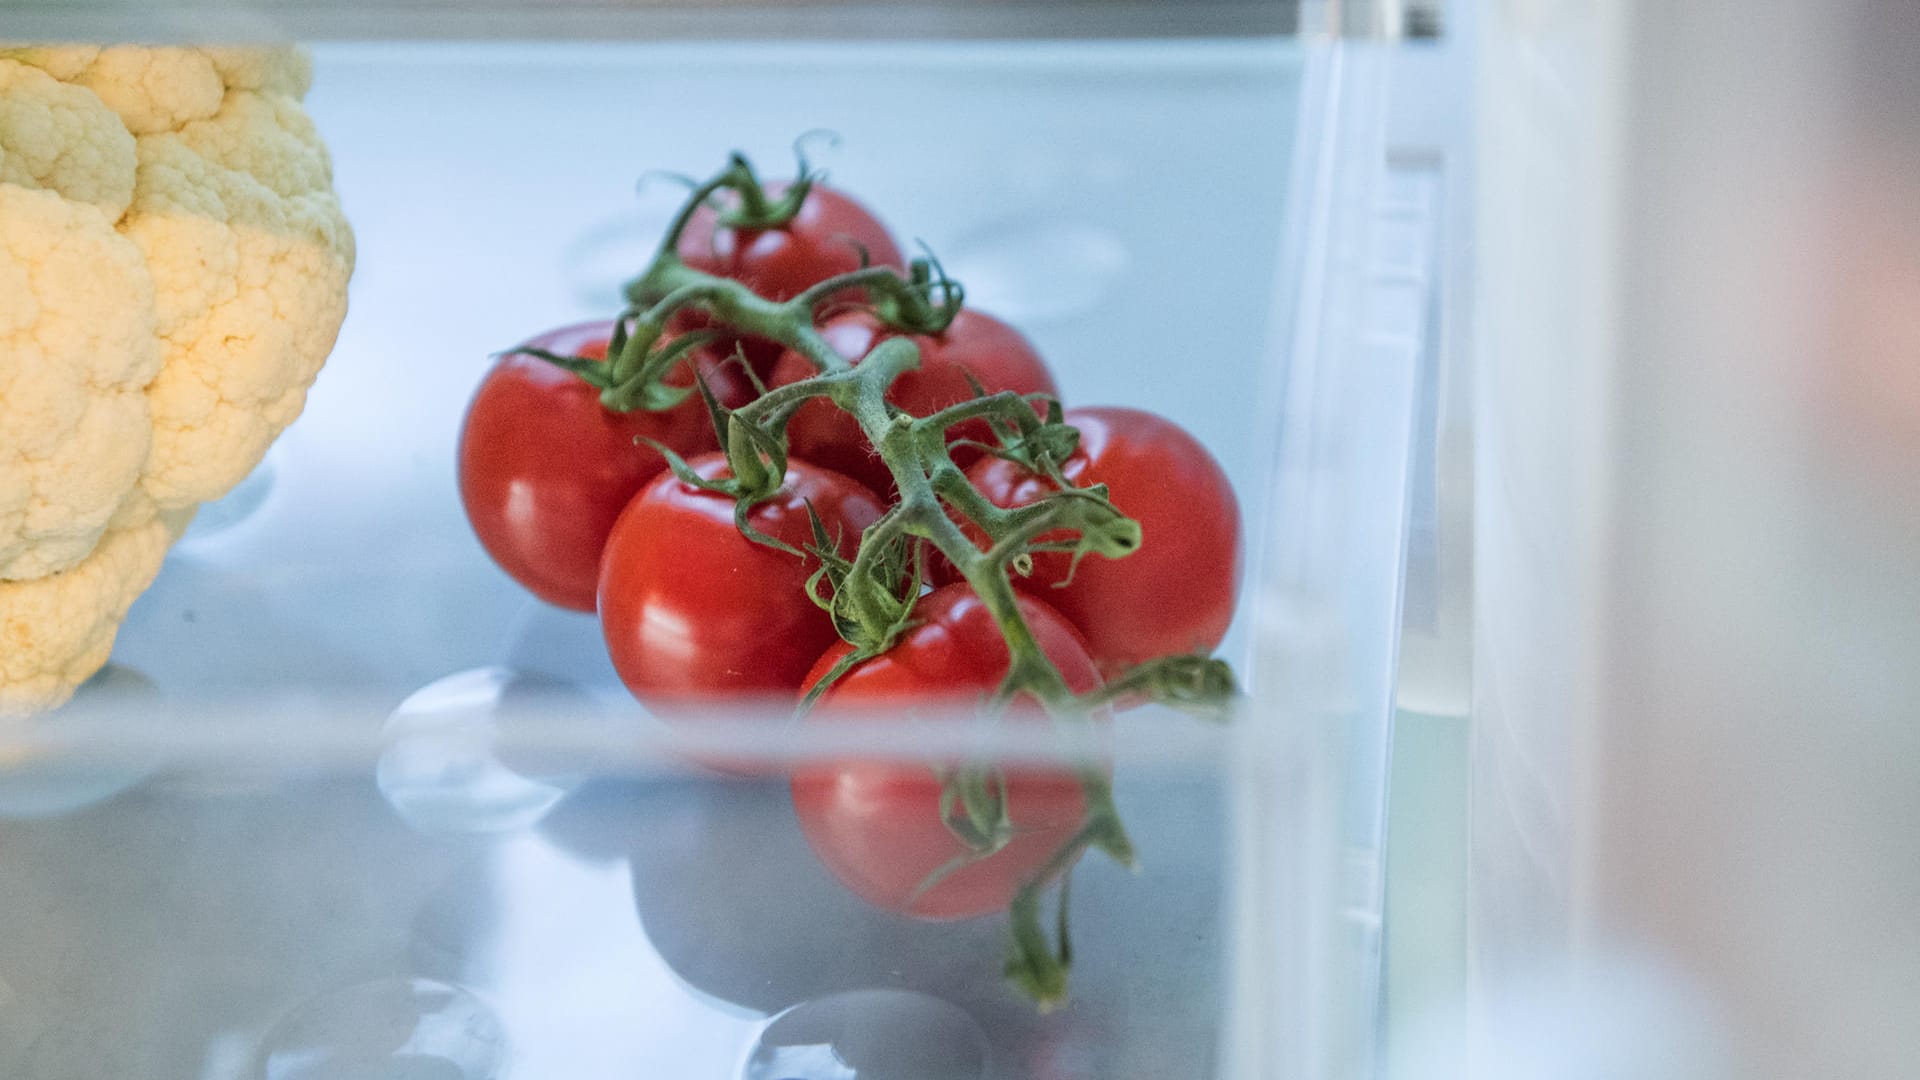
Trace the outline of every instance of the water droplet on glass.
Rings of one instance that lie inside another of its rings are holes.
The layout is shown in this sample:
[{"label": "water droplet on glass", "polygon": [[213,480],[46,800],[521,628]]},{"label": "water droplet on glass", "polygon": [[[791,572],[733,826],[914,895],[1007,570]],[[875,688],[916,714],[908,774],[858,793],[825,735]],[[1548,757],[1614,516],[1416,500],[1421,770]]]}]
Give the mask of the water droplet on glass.
[{"label": "water droplet on glass", "polygon": [[[78,750],[74,755],[0,763],[0,818],[26,819],[55,817],[104,802],[136,786],[154,771],[159,756],[154,751],[116,752],[102,756]],[[139,671],[111,663],[78,689],[73,699],[59,710],[29,722],[78,726],[132,726],[160,721],[164,710],[163,700],[154,683]]]},{"label": "water droplet on glass", "polygon": [[1124,242],[1110,230],[1084,223],[1025,217],[992,223],[959,237],[942,254],[944,265],[966,286],[968,302],[1017,324],[1035,325],[1075,318],[1098,307],[1126,271],[1131,260]]},{"label": "water droplet on glass", "polygon": [[251,517],[264,506],[274,487],[277,478],[276,451],[270,449],[259,465],[223,497],[200,507],[180,541],[181,546],[188,547],[226,531]]},{"label": "water droplet on glass", "polygon": [[268,1033],[256,1053],[250,1080],[495,1080],[504,1075],[507,1059],[507,1033],[491,1009],[473,994],[452,985],[421,979],[387,979],[357,985],[309,1000],[288,1013]]},{"label": "water droplet on glass", "polygon": [[587,699],[569,684],[547,676],[492,666],[456,674],[436,681],[407,698],[390,717],[384,735],[386,746],[375,768],[378,787],[398,814],[417,829],[437,833],[489,833],[529,827],[539,821],[579,782],[579,777],[545,773],[529,766],[511,767],[494,750],[499,733],[516,725],[539,724],[544,718],[580,711]]},{"label": "water droplet on glass", "polygon": [[960,1008],[929,995],[908,991],[873,989],[835,994],[797,1005],[776,1016],[763,1029],[742,1071],[742,1080],[981,1080],[986,1076],[989,1058],[988,1040],[977,1022]]},{"label": "water droplet on glass", "polygon": [[859,1080],[858,1074],[842,1060],[831,1046],[821,1045],[775,1046],[756,1058],[748,1074],[749,1080]]}]

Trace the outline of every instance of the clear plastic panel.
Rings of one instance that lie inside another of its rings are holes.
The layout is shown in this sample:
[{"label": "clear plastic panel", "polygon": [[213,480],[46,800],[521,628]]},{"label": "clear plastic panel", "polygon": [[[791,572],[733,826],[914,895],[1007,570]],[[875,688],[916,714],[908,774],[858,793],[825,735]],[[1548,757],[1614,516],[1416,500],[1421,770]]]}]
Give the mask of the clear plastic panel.
[{"label": "clear plastic panel", "polygon": [[[301,417],[242,488],[205,509],[123,627],[110,668],[64,712],[0,728],[0,1074],[25,1080],[122,1075],[237,1080],[337,1077],[1090,1078],[1328,1076],[1364,1069],[1377,964],[1379,825],[1419,351],[1374,333],[1387,302],[1368,290],[1380,103],[1376,63],[1328,42],[1258,38],[1094,43],[318,44],[309,103],[360,245],[349,319]],[[1042,1015],[1003,982],[1006,918],[927,923],[871,908],[827,875],[799,831],[783,771],[832,754],[922,762],[956,754],[1051,758],[1061,747],[1014,731],[985,743],[889,729],[826,743],[744,714],[676,727],[647,716],[614,677],[594,618],[542,606],[492,566],[466,526],[452,479],[456,429],[489,356],[546,327],[613,314],[622,280],[644,262],[680,191],[633,181],[651,169],[706,172],[738,147],[775,171],[797,133],[825,126],[840,136],[824,165],[908,239],[924,239],[979,304],[1019,325],[1050,361],[1069,400],[1147,406],[1194,430],[1227,468],[1245,512],[1249,581],[1225,646],[1250,695],[1224,730],[1153,708],[1126,713],[1113,726],[1114,788],[1141,855],[1136,875],[1090,856],[1075,881],[1072,1004]],[[688,764],[721,753],[758,759],[759,779],[723,776]]]},{"label": "clear plastic panel", "polygon": [[371,771],[344,759],[327,768],[159,769],[115,797],[108,784],[71,785],[63,802],[5,785],[0,905],[14,929],[0,955],[0,1061],[21,1080],[115,1076],[231,1078],[508,1077],[914,1078],[1214,1076],[1220,1027],[1223,890],[1228,869],[1219,774],[1211,769],[1128,768],[1122,805],[1145,856],[1139,875],[1090,858],[1073,883],[1078,942],[1072,1006],[1045,1016],[1003,986],[1004,920],[921,923],[870,906],[829,875],[800,832],[785,779],[739,780],[619,767],[551,753],[525,773],[471,750],[472,733],[445,726],[396,738]]}]

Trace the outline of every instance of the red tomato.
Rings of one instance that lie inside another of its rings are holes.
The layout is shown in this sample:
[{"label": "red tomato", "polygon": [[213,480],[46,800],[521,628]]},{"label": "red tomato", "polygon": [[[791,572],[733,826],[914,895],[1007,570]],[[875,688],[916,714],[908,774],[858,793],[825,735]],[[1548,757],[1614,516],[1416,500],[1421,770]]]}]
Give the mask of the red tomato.
[{"label": "red tomato", "polygon": [[[633,500],[616,522],[602,561],[598,599],[602,628],[615,668],[631,692],[649,707],[696,706],[742,696],[794,694],[817,656],[838,639],[829,615],[807,597],[807,579],[819,564],[750,540],[736,528],[732,498],[693,487],[669,472],[658,477]],[[747,520],[758,531],[801,549],[813,541],[807,508],[809,502],[850,558],[862,532],[886,509],[871,492],[841,475],[791,459],[781,493],[753,508]],[[703,478],[728,476],[725,456],[717,452],[688,461]]]},{"label": "red tomato", "polygon": [[[903,258],[884,226],[867,210],[845,194],[815,184],[793,219],[779,227],[761,230],[738,229],[720,224],[716,210],[704,206],[695,212],[678,240],[677,255],[693,269],[739,281],[769,300],[786,300],[829,277],[861,268],[861,247],[867,252],[867,263],[905,269]],[[777,199],[789,185],[777,182],[766,186],[768,197]]]},{"label": "red tomato", "polygon": [[[458,448],[459,486],[466,513],[481,543],[495,562],[530,591],[550,603],[583,611],[594,611],[601,551],[618,515],[638,490],[665,468],[665,460],[642,439],[653,439],[686,456],[716,447],[717,440],[704,405],[697,396],[664,412],[612,413],[600,404],[598,391],[571,373],[537,358],[514,354],[498,361],[481,383],[467,411]],[[614,323],[602,321],[559,328],[528,341],[528,347],[604,360]],[[732,365],[716,367],[708,355],[698,359],[717,395],[736,406],[751,393]],[[688,385],[692,375],[683,363],[668,381]]]},{"label": "red tomato", "polygon": [[[1070,770],[1040,767],[1006,770],[1006,806],[1016,834],[1001,850],[946,874],[922,893],[923,883],[967,851],[941,819],[939,779],[925,765],[897,762],[852,762],[797,767],[790,785],[802,831],[824,865],[854,893],[882,908],[936,921],[968,918],[1006,909],[1016,894],[1084,824],[1086,804],[1082,787]],[[951,585],[923,596],[914,614],[919,622],[890,651],[856,665],[827,691],[805,722],[812,725],[840,722],[871,722],[882,717],[917,723],[905,708],[875,713],[873,706],[939,702],[964,709],[998,686],[1008,668],[1008,653],[1001,632],[984,605],[966,585]],[[1057,612],[1024,596],[1020,607],[1042,648],[1076,693],[1096,689],[1101,682],[1076,632]],[[810,687],[851,649],[841,642],[826,652],[806,678]],[[1030,718],[1038,711],[1029,705],[1013,714]]]},{"label": "red tomato", "polygon": [[[1231,622],[1240,580],[1239,507],[1227,477],[1203,445],[1169,420],[1145,411],[1115,406],[1067,409],[1064,419],[1080,431],[1079,449],[1062,467],[1063,476],[1079,488],[1106,483],[1112,504],[1142,525],[1140,549],[1119,560],[1090,555],[1082,559],[1069,584],[1070,553],[1036,553],[1032,575],[1014,582],[1052,605],[1081,631],[1102,674],[1109,678],[1142,661],[1168,655],[1209,651],[1219,643]],[[1051,483],[1015,463],[988,457],[969,469],[969,479],[989,500],[1002,507],[1026,505],[1053,491]]]},{"label": "red tomato", "polygon": [[[903,373],[892,385],[887,400],[912,415],[924,416],[976,396],[968,372],[989,392],[1008,391],[1059,395],[1052,375],[1030,343],[1018,331],[988,314],[963,308],[943,335],[911,335],[921,354],[921,368]],[[893,490],[892,476],[868,443],[852,416],[826,400],[815,400],[798,409],[788,428],[791,452],[861,480],[878,492]],[[883,340],[900,335],[886,328],[874,315],[863,311],[840,314],[821,325],[821,332],[837,352],[858,362]],[[817,370],[801,354],[788,352],[775,364],[768,382],[773,387],[810,377]],[[971,420],[950,430],[949,438],[991,442],[992,430],[985,420]],[[977,449],[962,447],[952,451],[956,464],[964,467],[981,456]]]}]

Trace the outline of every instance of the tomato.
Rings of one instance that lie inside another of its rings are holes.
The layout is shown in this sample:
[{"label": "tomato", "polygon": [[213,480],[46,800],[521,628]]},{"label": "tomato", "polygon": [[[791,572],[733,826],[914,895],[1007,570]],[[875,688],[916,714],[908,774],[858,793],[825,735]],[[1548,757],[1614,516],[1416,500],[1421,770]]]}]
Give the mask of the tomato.
[{"label": "tomato", "polygon": [[[1238,504],[1226,475],[1204,446],[1174,423],[1150,412],[1118,406],[1067,409],[1064,420],[1080,431],[1080,446],[1061,471],[1077,487],[1106,483],[1112,504],[1142,525],[1140,549],[1119,560],[1090,555],[1082,559],[1069,584],[1070,553],[1036,553],[1032,575],[1014,582],[1052,605],[1081,631],[1098,666],[1107,679],[1142,661],[1169,655],[1210,651],[1224,636],[1233,614],[1241,573]],[[1005,508],[1028,504],[1053,491],[1052,484],[1018,464],[987,457],[969,469],[969,480],[992,502]]]},{"label": "tomato", "polygon": [[[696,270],[739,281],[768,300],[787,300],[827,277],[859,269],[863,264],[860,249],[865,248],[867,264],[905,268],[904,260],[882,222],[850,197],[816,183],[792,220],[775,228],[756,230],[721,225],[717,210],[705,205],[694,213],[678,240],[677,255]],[[766,186],[768,196],[777,200],[789,185],[777,182]]]},{"label": "tomato", "polygon": [[[988,392],[1040,393],[1058,397],[1057,387],[1047,366],[1022,334],[996,318],[973,309],[962,309],[943,335],[911,335],[921,354],[921,368],[901,374],[889,390],[888,401],[911,414],[921,417],[976,396],[968,373]],[[788,426],[791,452],[850,475],[882,493],[893,489],[892,476],[868,443],[853,417],[827,400],[815,400],[798,410]],[[855,311],[829,318],[819,329],[838,353],[858,362],[883,340],[900,335],[886,328],[871,312]],[[817,369],[799,353],[789,352],[779,357],[768,383],[777,387],[812,376]],[[949,438],[991,442],[993,433],[986,420],[970,420],[949,430]],[[959,446],[952,451],[955,462],[963,467],[980,457],[979,449]]]},{"label": "tomato", "polygon": [[[458,448],[459,489],[467,516],[486,552],[513,578],[548,603],[583,611],[594,611],[601,551],[617,517],[636,492],[666,467],[663,457],[642,439],[653,439],[684,455],[702,452],[718,445],[709,416],[697,395],[665,412],[612,413],[600,404],[598,391],[571,373],[536,357],[512,355],[501,358],[484,378],[467,410]],[[604,359],[614,323],[604,320],[565,327],[534,338],[526,345],[555,353]],[[715,366],[710,355],[696,354],[718,396],[732,405],[742,404],[750,391],[733,365]],[[691,372],[683,363],[668,381],[689,385]]]},{"label": "tomato", "polygon": [[[696,706],[743,696],[793,695],[817,657],[838,639],[829,616],[807,596],[807,581],[819,563],[750,540],[735,527],[733,498],[698,488],[667,472],[643,489],[619,517],[603,555],[598,596],[602,630],[616,670],[634,696],[652,708]],[[838,474],[792,459],[781,492],[752,509],[747,520],[754,529],[800,549],[813,542],[806,504],[810,503],[847,557],[856,550],[860,533],[886,509],[870,491]],[[725,456],[715,452],[688,461],[700,476],[710,479],[728,476]]]},{"label": "tomato", "polygon": [[[790,784],[803,834],[825,866],[852,891],[877,907],[932,920],[964,919],[1006,909],[1016,893],[1055,856],[1083,824],[1087,809],[1083,789],[1070,769],[1039,766],[1006,770],[1006,806],[1016,834],[1001,850],[950,872],[921,892],[924,883],[967,851],[941,819],[941,782],[926,765],[903,762],[857,761],[797,767]],[[1008,669],[1008,652],[1000,630],[979,598],[966,585],[950,585],[923,596],[914,614],[918,622],[889,651],[856,665],[829,689],[804,722],[810,726],[843,722],[933,722],[934,717],[913,717],[906,708],[876,711],[872,707],[944,702],[962,709],[997,687]],[[1058,614],[1032,598],[1021,597],[1020,607],[1042,648],[1076,693],[1098,688],[1099,677],[1076,631]],[[826,652],[806,678],[811,687],[851,649],[842,642]],[[1038,709],[1015,704],[1014,718],[1032,718]]]}]

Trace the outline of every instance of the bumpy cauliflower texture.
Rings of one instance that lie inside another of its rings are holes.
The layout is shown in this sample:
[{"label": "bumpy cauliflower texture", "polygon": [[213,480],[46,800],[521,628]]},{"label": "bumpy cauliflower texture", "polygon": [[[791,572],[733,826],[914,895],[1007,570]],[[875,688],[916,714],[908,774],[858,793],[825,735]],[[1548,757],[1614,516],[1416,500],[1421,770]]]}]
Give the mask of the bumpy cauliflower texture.
[{"label": "bumpy cauliflower texture", "polygon": [[329,158],[299,102],[311,79],[307,60],[296,50],[111,47],[0,48],[0,715],[50,708],[103,664],[127,607],[151,581],[166,550],[198,503],[220,497],[256,466],[273,439],[296,417],[344,317],[354,242],[332,190]]}]

